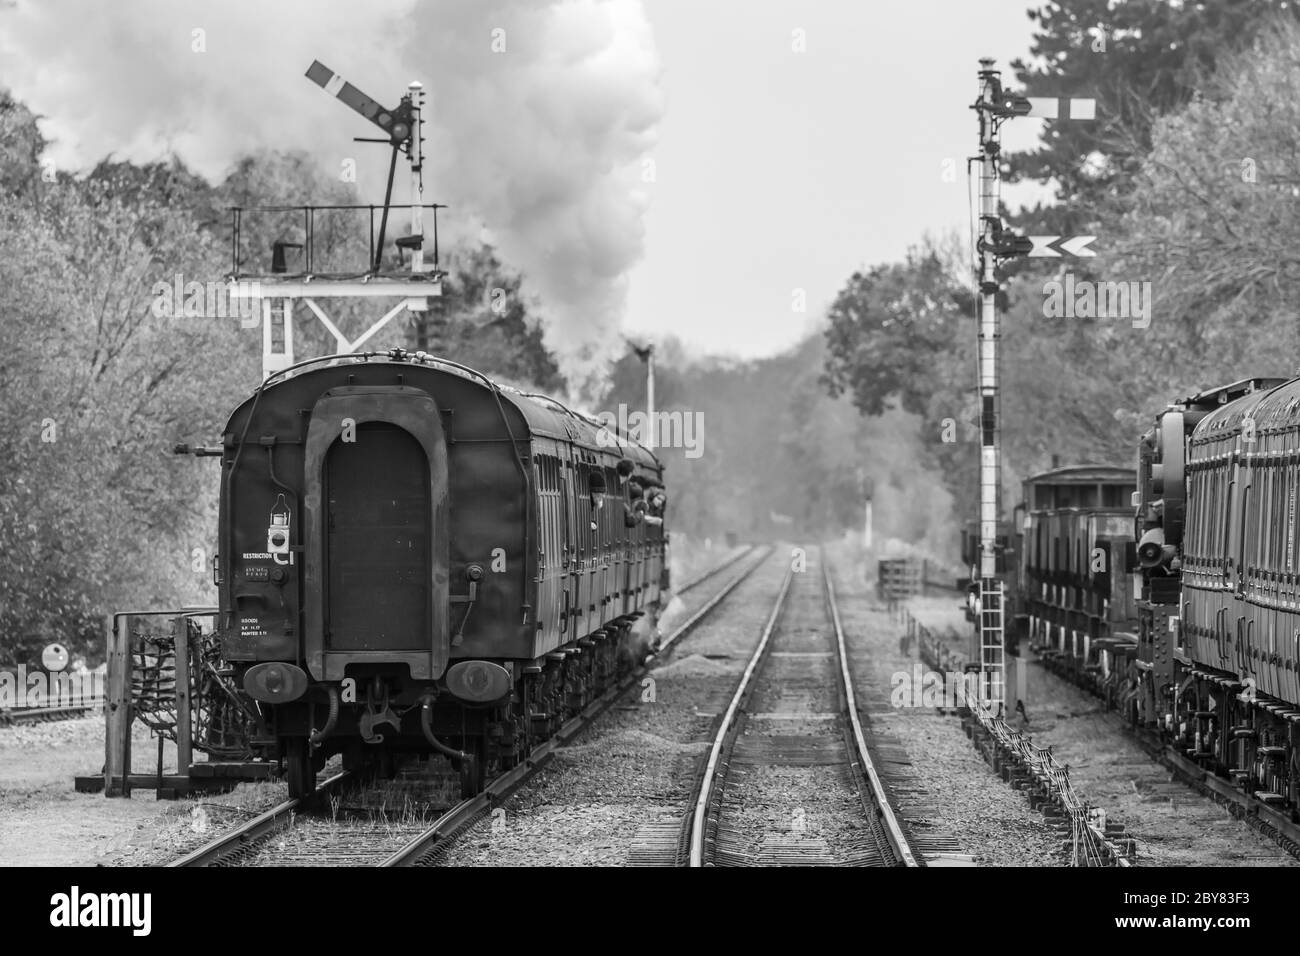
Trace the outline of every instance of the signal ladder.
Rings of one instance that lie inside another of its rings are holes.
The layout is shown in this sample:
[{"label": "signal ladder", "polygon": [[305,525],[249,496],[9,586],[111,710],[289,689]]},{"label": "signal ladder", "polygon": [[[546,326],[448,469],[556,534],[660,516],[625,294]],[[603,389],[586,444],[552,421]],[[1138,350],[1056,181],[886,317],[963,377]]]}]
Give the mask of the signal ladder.
[{"label": "signal ladder", "polygon": [[1003,716],[1005,699],[1004,623],[1003,587],[1000,578],[981,578],[980,593],[980,703],[992,716]]}]

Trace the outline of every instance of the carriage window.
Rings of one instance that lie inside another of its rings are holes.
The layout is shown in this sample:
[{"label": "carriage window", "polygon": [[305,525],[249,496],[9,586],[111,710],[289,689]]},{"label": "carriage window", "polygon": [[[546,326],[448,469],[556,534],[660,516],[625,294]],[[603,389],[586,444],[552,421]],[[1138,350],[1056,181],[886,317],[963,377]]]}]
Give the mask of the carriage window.
[{"label": "carriage window", "polygon": [[1257,569],[1266,563],[1268,544],[1271,536],[1267,526],[1267,518],[1268,506],[1271,499],[1272,474],[1270,469],[1265,469],[1262,474],[1261,488],[1259,493],[1252,494],[1252,499],[1250,503],[1255,513],[1256,523],[1256,532],[1254,545],[1255,559],[1254,563]]},{"label": "carriage window", "polygon": [[1290,571],[1290,536],[1289,532],[1292,518],[1292,497],[1293,491],[1291,470],[1289,465],[1277,465],[1279,498],[1274,523],[1275,543],[1275,558],[1274,571]]},{"label": "carriage window", "polygon": [[1203,471],[1199,477],[1198,493],[1200,500],[1201,515],[1200,552],[1203,559],[1210,559],[1216,552],[1216,533],[1213,520],[1212,505],[1214,498],[1213,485],[1214,473],[1210,471]]},{"label": "carriage window", "polygon": [[1269,552],[1273,547],[1273,530],[1269,526],[1269,513],[1273,504],[1273,469],[1264,468],[1264,487],[1260,496],[1252,496],[1256,500],[1251,502],[1255,507],[1260,530],[1256,536],[1256,570],[1269,563]]},{"label": "carriage window", "polygon": [[1278,499],[1275,510],[1273,523],[1274,543],[1274,562],[1271,568],[1276,571],[1286,570],[1288,566],[1288,531],[1290,520],[1290,495],[1291,491],[1290,470],[1284,465],[1280,464],[1276,466]]},{"label": "carriage window", "polygon": [[1216,555],[1220,560],[1221,565],[1226,569],[1226,554],[1228,549],[1231,511],[1231,507],[1222,507],[1222,499],[1228,485],[1226,472],[1227,464],[1221,467],[1216,466],[1212,492],[1214,500],[1221,505],[1222,520],[1215,522]]},{"label": "carriage window", "polygon": [[1266,551],[1264,567],[1271,570],[1280,566],[1279,532],[1281,525],[1280,515],[1284,506],[1283,494],[1283,476],[1279,468],[1269,467],[1269,495],[1266,504]]},{"label": "carriage window", "polygon": [[589,493],[594,507],[598,508],[603,507],[603,499],[607,489],[605,474],[602,470],[590,470],[587,481]]},{"label": "carriage window", "polygon": [[1300,467],[1294,461],[1289,467],[1291,479],[1289,494],[1288,544],[1288,570],[1294,574],[1296,570],[1297,530],[1297,521],[1300,521],[1300,517],[1297,513],[1297,494],[1300,489]]}]

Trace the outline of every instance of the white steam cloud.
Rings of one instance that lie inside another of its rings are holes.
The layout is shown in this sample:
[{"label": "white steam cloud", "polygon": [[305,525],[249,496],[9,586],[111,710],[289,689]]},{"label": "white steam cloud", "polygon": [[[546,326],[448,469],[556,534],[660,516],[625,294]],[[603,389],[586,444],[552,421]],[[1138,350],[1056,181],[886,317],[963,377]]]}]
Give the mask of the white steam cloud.
[{"label": "white steam cloud", "polygon": [[[548,342],[560,355],[567,374],[583,380],[601,360],[621,350],[617,332],[624,308],[628,270],[643,253],[642,161],[649,155],[663,107],[658,56],[639,0],[441,0],[416,4],[413,0],[188,2],[184,0],[21,0],[0,8],[0,83],[40,115],[55,167],[83,170],[107,155],[144,163],[174,153],[209,179],[220,179],[237,157],[259,149],[306,149],[331,170],[353,155],[361,166],[367,202],[380,191],[387,164],[382,147],[352,144],[351,137],[379,134],[302,76],[312,59],[320,60],[376,99],[394,106],[411,79],[421,80],[428,94],[425,199],[449,204],[439,223],[465,232],[473,221],[489,229],[506,260],[526,273],[526,290],[540,297]],[[395,187],[395,201],[406,202],[405,178]]]}]

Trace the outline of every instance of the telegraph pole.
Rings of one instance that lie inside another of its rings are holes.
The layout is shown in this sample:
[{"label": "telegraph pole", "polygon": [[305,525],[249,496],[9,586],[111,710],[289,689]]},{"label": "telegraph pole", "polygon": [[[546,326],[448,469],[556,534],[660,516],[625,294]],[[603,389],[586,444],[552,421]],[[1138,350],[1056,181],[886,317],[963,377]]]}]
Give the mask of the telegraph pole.
[{"label": "telegraph pole", "polygon": [[1000,216],[1000,128],[1003,121],[1020,115],[1057,119],[1094,119],[1095,101],[1088,99],[1029,98],[1004,92],[992,58],[981,58],[978,74],[979,95],[974,105],[979,121],[979,234],[975,267],[979,298],[978,381],[980,408],[980,514],[979,608],[974,659],[979,665],[979,704],[994,716],[1004,716],[1006,703],[1004,591],[999,564],[1004,548],[998,534],[1001,505],[1001,459],[999,353],[1000,329],[996,298],[998,290],[997,259],[1018,256],[1047,257],[1096,255],[1086,247],[1095,237],[1020,236],[1004,232]]},{"label": "telegraph pole", "polygon": [[654,346],[652,342],[647,347],[647,447],[652,450],[655,448],[656,437],[655,416],[655,383]]},{"label": "telegraph pole", "polygon": [[[423,177],[422,170],[423,148],[423,115],[425,96],[422,84],[418,81],[412,81],[408,86],[407,98],[411,108],[412,132],[408,154],[410,173],[411,235],[423,237]],[[432,310],[428,299],[421,303],[416,302],[410,309],[415,330],[416,348],[421,351],[431,351],[430,326],[436,323],[442,311],[442,301],[440,297]],[[411,273],[423,273],[423,247],[422,243],[411,248]],[[442,342],[435,351],[442,351]]]},{"label": "telegraph pole", "polygon": [[654,352],[654,343],[648,343],[644,346],[639,346],[629,340],[628,343],[638,358],[646,364],[647,373],[646,386],[646,426],[645,433],[642,437],[642,444],[653,451],[656,443],[654,411],[655,407]]},{"label": "telegraph pole", "polygon": [[[407,98],[411,107],[412,132],[408,151],[410,178],[411,236],[424,237],[423,217],[423,115],[425,96],[422,84],[418,81],[412,81],[408,86]],[[411,272],[417,274],[424,272],[424,259],[423,242],[411,246]]]}]

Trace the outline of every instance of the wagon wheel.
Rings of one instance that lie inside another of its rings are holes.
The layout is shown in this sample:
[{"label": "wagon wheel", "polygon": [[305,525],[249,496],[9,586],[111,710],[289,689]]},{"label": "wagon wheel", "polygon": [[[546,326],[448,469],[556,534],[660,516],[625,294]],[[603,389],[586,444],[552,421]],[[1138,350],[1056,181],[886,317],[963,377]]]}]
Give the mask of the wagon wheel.
[{"label": "wagon wheel", "polygon": [[462,748],[467,757],[460,762],[461,799],[468,799],[477,795],[483,790],[485,783],[485,751],[483,737],[468,738]]},{"label": "wagon wheel", "polygon": [[311,795],[316,790],[316,773],[308,740],[304,737],[289,737],[282,740],[283,761],[291,799],[300,799]]}]

